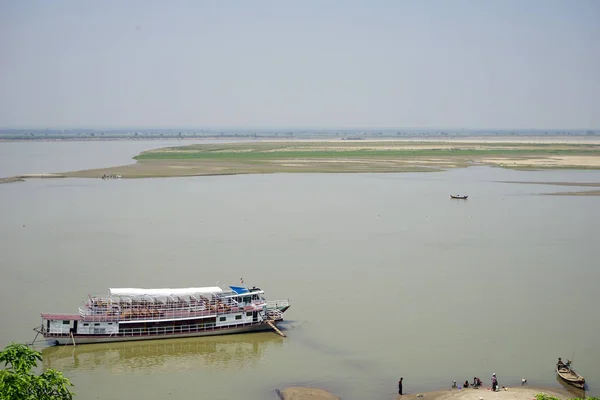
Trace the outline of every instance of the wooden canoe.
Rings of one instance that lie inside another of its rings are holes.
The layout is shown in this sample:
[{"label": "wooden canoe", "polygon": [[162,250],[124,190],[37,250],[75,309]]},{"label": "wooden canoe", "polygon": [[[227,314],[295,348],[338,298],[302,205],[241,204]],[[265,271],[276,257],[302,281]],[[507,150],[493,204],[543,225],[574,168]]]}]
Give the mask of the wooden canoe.
[{"label": "wooden canoe", "polygon": [[556,371],[558,375],[561,379],[567,383],[579,388],[583,389],[585,384],[585,379],[574,370],[572,368],[564,366],[557,366]]},{"label": "wooden canoe", "polygon": [[465,200],[469,197],[466,195],[462,196],[458,195],[451,195],[449,196],[453,199],[465,199]]}]

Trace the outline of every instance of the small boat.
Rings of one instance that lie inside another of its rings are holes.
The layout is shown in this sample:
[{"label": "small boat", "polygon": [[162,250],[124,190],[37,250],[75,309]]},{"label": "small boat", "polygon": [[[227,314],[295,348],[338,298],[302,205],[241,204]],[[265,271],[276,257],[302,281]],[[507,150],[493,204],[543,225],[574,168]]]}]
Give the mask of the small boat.
[{"label": "small boat", "polygon": [[573,369],[571,367],[571,361],[567,361],[567,363],[558,363],[556,366],[556,371],[559,377],[564,381],[569,384],[578,388],[584,389],[585,383],[585,379],[580,375]]},{"label": "small boat", "polygon": [[458,195],[450,195],[451,199],[462,199],[466,200],[468,197],[468,195],[462,195],[464,196]]}]

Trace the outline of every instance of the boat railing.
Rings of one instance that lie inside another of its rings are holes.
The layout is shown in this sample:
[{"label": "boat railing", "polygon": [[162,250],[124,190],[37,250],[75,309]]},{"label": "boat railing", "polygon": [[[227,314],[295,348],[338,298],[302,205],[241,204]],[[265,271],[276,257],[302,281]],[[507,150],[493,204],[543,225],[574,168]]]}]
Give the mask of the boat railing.
[{"label": "boat railing", "polygon": [[270,309],[276,309],[285,307],[289,307],[290,303],[288,299],[283,299],[285,300],[270,300],[266,302],[267,307],[268,311]]},{"label": "boat railing", "polygon": [[[202,324],[194,324],[174,326],[154,327],[120,328],[118,334],[114,334],[111,336],[126,337],[162,335],[175,334],[183,334],[210,331],[239,328],[251,326],[263,325],[266,323],[264,322],[252,322],[234,323],[223,326],[216,326],[215,322]],[[61,333],[52,333],[44,332],[45,337],[69,337],[69,334]],[[88,336],[93,337],[93,335]]]},{"label": "boat railing", "polygon": [[283,318],[283,313],[276,308],[272,309],[267,309],[267,315],[268,319],[277,321],[278,320],[282,320]]},{"label": "boat railing", "polygon": [[132,308],[109,310],[101,310],[86,308],[80,308],[79,313],[83,321],[88,322],[101,322],[155,320],[175,319],[186,318],[201,317],[234,313],[254,310],[254,306],[241,307],[225,305],[214,305],[212,304],[208,307],[181,307],[159,308]]}]

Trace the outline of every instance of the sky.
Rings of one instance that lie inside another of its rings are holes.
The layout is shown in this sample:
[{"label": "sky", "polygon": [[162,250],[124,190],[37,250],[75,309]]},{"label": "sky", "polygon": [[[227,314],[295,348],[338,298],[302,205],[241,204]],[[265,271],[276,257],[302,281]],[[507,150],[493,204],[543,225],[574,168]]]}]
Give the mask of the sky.
[{"label": "sky", "polygon": [[600,129],[600,0],[473,0],[355,1],[351,0],[253,1],[162,1],[0,0],[0,128],[211,128],[215,127],[262,128],[397,128]]}]

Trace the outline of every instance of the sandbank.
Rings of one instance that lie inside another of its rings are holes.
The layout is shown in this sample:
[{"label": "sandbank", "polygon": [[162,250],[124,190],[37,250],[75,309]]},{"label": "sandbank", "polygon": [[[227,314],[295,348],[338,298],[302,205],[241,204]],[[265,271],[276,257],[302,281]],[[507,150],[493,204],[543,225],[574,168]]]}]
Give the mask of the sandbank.
[{"label": "sandbank", "polygon": [[[536,185],[561,186],[570,187],[600,187],[600,183],[592,182],[551,182],[545,181],[541,182],[529,181],[499,181],[502,183],[525,184]],[[545,193],[545,195],[564,196],[600,196],[600,188],[595,190],[587,190],[577,191],[559,192]]]},{"label": "sandbank", "polygon": [[100,178],[105,175],[120,175],[123,179],[144,178],[277,173],[374,173],[433,172],[476,165],[518,169],[600,169],[600,141],[582,138],[558,141],[554,138],[533,138],[501,139],[497,138],[435,139],[414,138],[410,139],[352,140],[282,140],[194,144],[162,148],[146,151],[134,157],[135,163],[127,165],[61,173],[64,177]]},{"label": "sandbank", "polygon": [[321,389],[300,387],[290,387],[282,390],[277,393],[281,400],[340,400],[340,397]]},{"label": "sandbank", "polygon": [[5,183],[17,182],[24,181],[27,179],[34,178],[46,179],[47,178],[64,178],[67,176],[63,174],[25,174],[23,175],[14,176],[12,177],[0,178],[0,184]]},{"label": "sandbank", "polygon": [[439,140],[433,141],[384,140],[370,141],[264,141],[260,142],[205,144],[161,148],[143,152],[134,158],[138,162],[130,165],[92,170],[68,172],[66,176],[79,177],[97,177],[107,174],[131,178],[273,173],[349,173],[418,172],[439,171],[476,165],[523,169],[566,168],[600,169],[600,144],[580,143],[543,143],[475,141],[456,142]]},{"label": "sandbank", "polygon": [[535,400],[535,394],[544,393],[550,396],[558,398],[562,400],[571,399],[577,396],[565,390],[557,389],[548,389],[524,386],[526,387],[519,387],[502,389],[493,393],[489,388],[471,389],[473,388],[458,390],[459,389],[429,392],[418,394],[410,394],[401,396],[397,396],[397,400],[466,400],[494,400]]},{"label": "sandbank", "polygon": [[578,191],[560,192],[546,193],[546,195],[557,196],[600,196],[600,190],[591,190],[587,191]]},{"label": "sandbank", "polygon": [[[535,400],[535,396],[540,393],[544,393],[550,396],[563,400],[571,399],[577,396],[565,390],[557,389],[549,389],[526,386],[512,388],[502,389],[496,392],[492,392],[489,388],[471,389],[460,389],[443,390],[410,394],[396,395],[396,400],[482,400],[519,400]],[[287,400],[340,400],[341,398],[331,393],[321,389],[300,387],[290,387],[276,392],[280,399]]]}]

